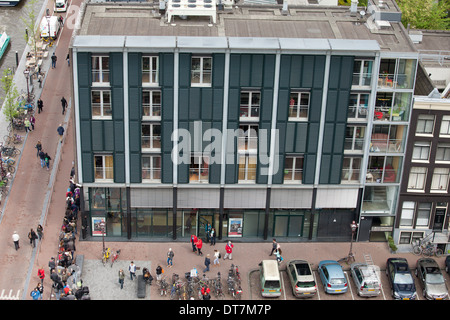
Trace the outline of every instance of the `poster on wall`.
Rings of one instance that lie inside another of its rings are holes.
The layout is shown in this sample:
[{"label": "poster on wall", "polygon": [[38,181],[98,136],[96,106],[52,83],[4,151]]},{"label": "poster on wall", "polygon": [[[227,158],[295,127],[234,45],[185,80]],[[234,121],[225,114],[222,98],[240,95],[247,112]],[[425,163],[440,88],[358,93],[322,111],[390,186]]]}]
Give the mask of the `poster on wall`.
[{"label": "poster on wall", "polygon": [[92,217],[92,236],[101,236],[103,235],[101,225],[106,225],[105,217]]},{"label": "poster on wall", "polygon": [[241,218],[230,218],[229,221],[229,225],[228,236],[231,237],[242,237],[242,227],[243,219]]}]

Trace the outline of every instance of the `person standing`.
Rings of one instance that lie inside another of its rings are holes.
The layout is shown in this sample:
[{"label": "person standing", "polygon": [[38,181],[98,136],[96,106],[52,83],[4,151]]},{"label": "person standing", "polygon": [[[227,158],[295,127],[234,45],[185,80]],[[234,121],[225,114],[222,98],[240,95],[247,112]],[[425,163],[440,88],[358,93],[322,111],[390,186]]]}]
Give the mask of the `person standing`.
[{"label": "person standing", "polygon": [[173,265],[173,261],[174,253],[170,247],[169,250],[167,254],[167,267],[172,267]]},{"label": "person standing", "polygon": [[231,261],[232,259],[232,251],[234,247],[234,245],[230,242],[232,241],[228,241],[225,247],[226,253],[223,258],[224,260],[228,257]]},{"label": "person standing", "polygon": [[29,231],[28,237],[30,241],[30,246],[31,244],[34,249],[35,245],[35,240],[38,238],[34,230],[31,227],[30,233]]},{"label": "person standing", "polygon": [[64,128],[62,125],[61,123],[57,129],[57,131],[59,135],[60,139],[60,144],[62,141],[65,129]]},{"label": "person standing", "polygon": [[48,171],[49,169],[49,163],[51,159],[51,157],[47,154],[49,153],[45,153],[44,158],[44,162],[47,168]]},{"label": "person standing", "polygon": [[210,246],[215,246],[216,242],[216,235],[214,226],[211,230],[210,234],[210,238],[211,242]]},{"label": "person standing", "polygon": [[216,248],[214,251],[214,257],[213,266],[220,266],[220,257],[221,257],[220,253]]},{"label": "person standing", "polygon": [[52,274],[52,270],[55,270],[56,266],[55,258],[53,257],[52,256],[48,264],[49,269],[49,273]]},{"label": "person standing", "polygon": [[42,149],[42,144],[40,140],[38,140],[36,145],[35,147],[37,150],[37,157],[39,157],[39,154]]},{"label": "person standing", "polygon": [[132,260],[129,266],[130,277],[132,281],[134,276],[135,278],[136,276],[136,264],[135,266],[133,261]]},{"label": "person standing", "polygon": [[37,227],[37,231],[40,242],[41,241],[43,237],[43,228],[41,224],[40,223]]},{"label": "person standing", "polygon": [[40,278],[41,282],[42,286],[44,281],[45,276],[45,272],[43,267],[40,267],[38,270],[38,277]]},{"label": "person standing", "polygon": [[45,164],[45,154],[42,149],[41,151],[40,149],[39,153],[39,157],[41,162],[41,168],[44,168]]},{"label": "person standing", "polygon": [[25,130],[26,134],[29,131],[31,131],[31,123],[28,118],[25,118],[24,122]]},{"label": "person standing", "polygon": [[13,241],[15,246],[16,251],[20,248],[19,243],[20,237],[17,233],[15,230],[12,236]]},{"label": "person standing", "polygon": [[68,53],[66,58],[68,65],[69,68],[70,66],[70,54]]},{"label": "person standing", "polygon": [[210,256],[208,253],[205,259],[204,263],[206,267],[203,271],[204,272],[210,271],[209,267],[211,262],[210,260]]},{"label": "person standing", "polygon": [[38,112],[40,115],[41,111],[43,111],[43,101],[39,98],[39,99],[37,102]]},{"label": "person standing", "polygon": [[201,251],[203,243],[201,238],[198,238],[197,242],[195,244],[197,248],[198,254],[199,255],[203,255],[202,251]]},{"label": "person standing", "polygon": [[32,116],[31,114],[29,119],[32,129],[33,132],[35,129],[35,119],[33,115]]},{"label": "person standing", "polygon": [[197,240],[197,239],[196,235],[192,234],[191,236],[191,240],[192,248],[194,253],[197,252],[196,244]]},{"label": "person standing", "polygon": [[123,289],[124,282],[125,276],[123,269],[120,269],[118,273],[120,286],[121,286],[121,289]]},{"label": "person standing", "polygon": [[52,70],[54,68],[56,68],[57,55],[56,57],[55,53],[54,51],[51,57],[52,66]]},{"label": "person standing", "polygon": [[64,115],[66,107],[67,107],[67,102],[65,98],[64,99],[64,95],[61,100],[62,110],[62,114]]},{"label": "person standing", "polygon": [[39,300],[41,299],[41,295],[39,290],[37,287],[35,288],[31,291],[30,296],[31,296],[33,300]]},{"label": "person standing", "polygon": [[156,277],[157,281],[160,281],[162,276],[163,271],[164,272],[161,266],[159,264],[156,269]]}]

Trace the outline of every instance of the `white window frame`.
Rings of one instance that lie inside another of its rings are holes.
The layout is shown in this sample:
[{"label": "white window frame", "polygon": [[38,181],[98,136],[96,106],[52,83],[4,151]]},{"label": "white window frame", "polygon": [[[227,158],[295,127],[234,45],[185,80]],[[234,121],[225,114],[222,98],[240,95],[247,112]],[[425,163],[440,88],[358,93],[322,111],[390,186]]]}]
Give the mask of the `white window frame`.
[{"label": "white window frame", "polygon": [[[91,90],[91,105],[92,119],[112,119],[112,99],[111,90],[105,90],[98,89],[94,90]],[[100,103],[95,103],[93,102],[94,98],[94,93],[99,93],[100,97]],[[99,108],[100,112],[100,114],[98,115],[94,115],[94,108]],[[109,94],[109,104],[105,103],[105,94]],[[106,110],[110,109],[110,114],[108,115],[106,111]]]},{"label": "white window frame", "polygon": [[[422,203],[418,203],[417,207],[416,218],[416,227],[428,227],[430,223],[431,214],[432,208],[432,203],[430,202],[420,202]],[[424,206],[426,205],[427,207]]]},{"label": "white window frame", "polygon": [[255,124],[239,124],[238,152],[256,152],[258,148],[259,125]]},{"label": "white window frame", "polygon": [[[301,184],[303,179],[303,175],[304,157],[305,156],[301,155],[289,156],[289,155],[285,157],[284,179],[284,183],[287,184]],[[288,168],[287,165],[288,159],[292,159],[292,166]],[[301,163],[301,168],[297,168],[297,164]],[[290,179],[286,179],[286,177],[289,177],[290,175]],[[300,175],[300,179],[296,178]]]},{"label": "white window frame", "polygon": [[[310,92],[300,91],[294,91],[290,93],[289,102],[288,121],[308,121],[309,116],[310,100],[311,97]],[[302,102],[304,99],[307,100],[307,104],[303,104]],[[304,114],[306,111],[306,117]]]},{"label": "white window frame", "polygon": [[[438,143],[435,158],[435,162],[438,163],[450,163],[450,143]],[[442,155],[442,159],[441,157]]]},{"label": "white window frame", "polygon": [[[341,183],[357,183],[360,181],[363,162],[361,157],[352,157],[344,156],[343,161],[341,179]],[[345,160],[349,158],[348,166],[344,166]],[[358,163],[354,160],[359,160],[359,168],[354,166],[356,165],[357,167]],[[353,178],[354,174],[357,174],[357,178]]]},{"label": "white window frame", "polygon": [[[91,57],[92,61],[91,67],[92,77],[92,86],[110,86],[110,77],[109,60],[109,56],[98,55],[94,55]],[[104,69],[103,62],[103,60],[107,60],[108,68],[109,69]],[[98,69],[94,69],[94,64],[98,64]],[[94,59],[98,59],[98,63],[94,63]],[[105,81],[105,75],[107,75],[106,80],[108,81]],[[98,74],[98,77],[95,76],[95,74]],[[97,79],[100,81],[95,81]]]},{"label": "white window frame", "polygon": [[[162,101],[161,92],[160,90],[147,90],[143,89],[142,94],[142,119],[145,120],[161,120]],[[144,96],[147,92],[149,97],[148,99],[148,103],[144,103]],[[159,103],[155,103],[155,99],[157,98],[156,94],[159,94]],[[148,110],[148,112],[145,111]]]},{"label": "white window frame", "polygon": [[[261,92],[259,91],[242,91],[240,97],[240,121],[259,121],[260,110],[261,104]],[[249,100],[244,103],[242,102],[243,94],[248,94],[248,99]],[[257,99],[258,103],[252,103],[254,102],[254,98]],[[245,110],[247,110],[246,114]]]},{"label": "white window frame", "polygon": [[399,226],[402,227],[412,227],[414,222],[414,217],[415,207],[416,203],[412,201],[404,201],[402,205],[402,209],[400,217],[400,221]]},{"label": "white window frame", "polygon": [[[435,117],[434,115],[424,114],[420,114],[417,119],[416,132],[416,136],[432,136],[434,131],[435,123]],[[422,131],[417,131],[420,129]]]},{"label": "white window frame", "polygon": [[408,191],[412,191],[416,192],[419,191],[424,191],[425,189],[426,180],[427,174],[427,168],[425,167],[411,167],[408,182]]},{"label": "white window frame", "polygon": [[[351,121],[367,121],[367,117],[370,98],[370,93],[364,92],[351,92],[350,94],[349,103],[348,110],[349,108],[349,113],[348,120]],[[363,96],[367,96],[367,105],[364,105],[360,103],[362,99],[360,98]],[[350,105],[350,101],[352,100],[352,96],[356,96],[356,105]],[[354,113],[354,117],[350,117],[350,113]]]},{"label": "white window frame", "polygon": [[[162,159],[160,154],[142,154],[142,180],[145,182],[160,182],[161,180],[161,163]],[[144,158],[149,158],[149,167],[144,167]],[[155,164],[155,159],[157,162],[159,158],[159,169]],[[144,178],[144,172],[148,172],[148,177],[150,178]]]},{"label": "white window frame", "polygon": [[[241,153],[239,154],[238,155],[238,183],[256,183],[257,169],[257,163],[258,159],[257,154]],[[241,161],[243,158],[243,162],[244,166],[242,167],[244,171],[243,174],[243,179],[239,178],[241,177]],[[249,170],[253,170],[253,168],[250,168],[250,164],[251,165],[255,164],[254,168],[255,171],[253,176]],[[251,177],[254,176],[254,178]]]},{"label": "white window frame", "polygon": [[433,173],[432,180],[430,188],[430,192],[438,192],[436,193],[442,192],[447,193],[448,189],[449,182],[450,176],[450,170],[449,168],[441,167],[435,167]]},{"label": "white window frame", "polygon": [[[364,126],[352,125],[348,125],[347,128],[346,133],[351,131],[352,135],[351,137],[345,137],[344,150],[345,153],[363,153],[365,149],[365,143],[366,127]],[[351,142],[351,148],[346,148],[349,141]],[[357,143],[362,144],[361,148],[357,148],[356,149]],[[359,129],[359,133],[360,137],[356,137],[358,132]]]},{"label": "white window frame", "polygon": [[442,137],[450,137],[450,116],[446,115],[445,115],[442,117],[440,131],[439,136]]},{"label": "white window frame", "polygon": [[[374,60],[368,59],[354,59],[354,64],[357,62],[361,62],[360,69],[357,73],[353,72],[353,78],[358,77],[358,84],[353,84],[353,80],[352,79],[352,84],[353,86],[362,87],[370,87],[373,77],[373,68],[375,64]],[[371,62],[371,65],[372,69],[370,73],[366,73],[364,72],[365,66],[365,64]],[[370,79],[369,84],[363,84],[363,79],[365,79],[365,74],[370,74]],[[355,71],[355,64],[353,70],[354,71]]]},{"label": "white window frame", "polygon": [[[157,56],[152,55],[150,56],[143,56],[142,59],[142,85],[145,86],[158,86],[159,84],[159,57]],[[144,69],[144,60],[148,60],[149,69],[145,70]],[[143,81],[148,77],[148,81]],[[156,65],[156,68],[154,68],[154,65]],[[148,75],[147,77],[145,76],[147,73]]]},{"label": "white window frame", "polygon": [[195,154],[190,157],[189,176],[189,183],[209,183],[209,174],[210,170],[209,165],[209,156]]},{"label": "white window frame", "polygon": [[412,160],[410,161],[417,162],[429,162],[430,153],[431,147],[431,142],[429,141],[415,141],[414,144],[412,155]]},{"label": "white window frame", "polygon": [[[210,87],[212,84],[212,65],[213,61],[211,56],[198,56],[196,55],[191,57],[191,87]],[[198,83],[193,81],[198,77]],[[208,66],[208,60],[209,62],[209,69],[205,68]],[[199,61],[198,63],[196,62],[197,58]]]},{"label": "white window frame", "polygon": [[[141,141],[142,151],[160,151],[161,149],[161,130],[162,128],[161,123],[153,123],[143,122],[141,125]],[[144,126],[149,126],[150,128],[149,132],[149,136],[144,136],[143,134],[143,130]],[[155,126],[159,126],[160,128],[159,132],[160,130],[159,136],[155,135],[154,134],[154,130]],[[144,139],[149,139],[149,147],[144,147],[145,143],[144,144]],[[155,147],[155,140],[160,142],[159,143],[159,147]]]},{"label": "white window frame", "polygon": [[[109,154],[94,154],[94,176],[95,182],[110,182],[114,181],[114,159],[113,155]],[[97,159],[101,159],[101,166],[97,167]],[[112,167],[106,167],[107,162],[111,162],[112,163]],[[98,177],[98,172],[100,172],[102,177]],[[109,177],[108,173],[112,173]]]}]

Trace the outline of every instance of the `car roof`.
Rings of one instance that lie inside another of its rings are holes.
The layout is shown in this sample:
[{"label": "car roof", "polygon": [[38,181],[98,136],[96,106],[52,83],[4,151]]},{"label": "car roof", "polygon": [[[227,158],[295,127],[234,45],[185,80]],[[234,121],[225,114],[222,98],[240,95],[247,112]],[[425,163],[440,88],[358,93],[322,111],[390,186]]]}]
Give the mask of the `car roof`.
[{"label": "car roof", "polygon": [[430,258],[422,258],[418,260],[418,263],[422,265],[422,266],[429,267],[434,267],[438,266],[437,262],[434,259]]},{"label": "car roof", "polygon": [[374,265],[368,265],[365,263],[353,263],[350,268],[358,268],[361,272],[363,276],[366,280],[379,281],[378,273],[380,272],[380,268],[378,266]]},{"label": "car roof", "polygon": [[331,278],[336,276],[341,277],[343,276],[343,272],[342,268],[338,262],[333,260],[324,260],[319,263],[320,266],[325,267],[326,267]]}]

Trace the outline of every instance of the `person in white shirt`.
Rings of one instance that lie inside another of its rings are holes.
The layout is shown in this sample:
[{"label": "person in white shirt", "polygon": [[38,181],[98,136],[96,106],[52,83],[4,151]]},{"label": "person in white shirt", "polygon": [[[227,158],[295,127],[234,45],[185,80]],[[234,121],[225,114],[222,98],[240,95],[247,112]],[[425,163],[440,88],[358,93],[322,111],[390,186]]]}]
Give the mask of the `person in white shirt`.
[{"label": "person in white shirt", "polygon": [[133,260],[129,266],[130,277],[132,281],[134,276],[135,278],[136,276],[136,264],[135,266]]},{"label": "person in white shirt", "polygon": [[19,243],[20,238],[16,231],[15,230],[12,236],[13,241],[15,246],[16,251],[20,248]]}]

